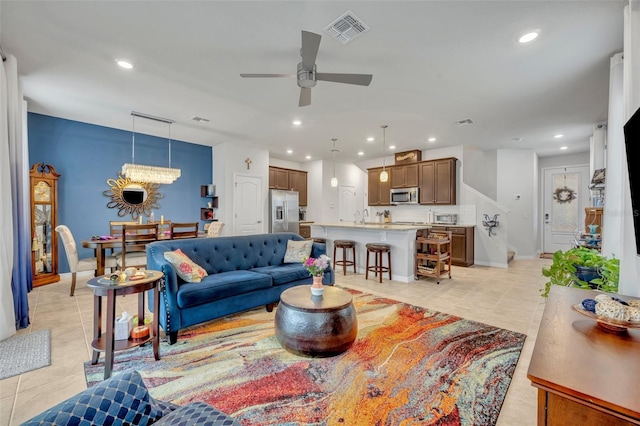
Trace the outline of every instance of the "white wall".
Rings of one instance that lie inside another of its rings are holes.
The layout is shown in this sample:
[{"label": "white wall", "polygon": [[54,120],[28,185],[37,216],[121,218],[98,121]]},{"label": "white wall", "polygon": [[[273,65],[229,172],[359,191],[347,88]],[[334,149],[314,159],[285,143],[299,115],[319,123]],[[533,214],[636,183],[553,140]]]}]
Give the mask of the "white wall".
[{"label": "white wall", "polygon": [[[536,169],[537,161],[535,152],[531,150],[517,149],[498,149],[497,154],[497,202],[510,210],[509,223],[513,224],[509,231],[508,245],[516,254],[520,258],[533,258],[537,253],[537,227],[535,221],[537,217],[537,209],[539,196],[536,181],[537,174]],[[500,217],[500,220],[508,219]]]},{"label": "white wall", "polygon": [[497,176],[498,172],[497,155],[497,150],[482,151],[474,147],[464,147],[464,183],[477,190],[493,200],[497,200]]},{"label": "white wall", "polygon": [[565,166],[580,165],[589,164],[590,158],[589,152],[584,152],[580,153],[560,155],[548,157],[540,157],[538,162],[539,170],[541,170],[544,168],[549,168]]},{"label": "white wall", "polygon": [[296,170],[307,170],[306,163],[301,163],[270,157],[269,160],[269,164],[270,166],[286,168]]}]

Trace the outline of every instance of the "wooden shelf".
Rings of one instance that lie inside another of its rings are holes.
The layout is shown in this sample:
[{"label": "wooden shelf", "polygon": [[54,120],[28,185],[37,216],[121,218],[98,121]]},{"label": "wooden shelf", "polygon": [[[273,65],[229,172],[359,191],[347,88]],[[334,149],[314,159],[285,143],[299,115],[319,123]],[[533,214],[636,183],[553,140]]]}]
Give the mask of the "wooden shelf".
[{"label": "wooden shelf", "polygon": [[452,238],[451,231],[443,231],[438,233],[428,230],[420,231],[416,239],[415,258],[415,279],[418,280],[421,276],[430,277],[438,279],[437,284],[439,284],[439,277],[447,275],[451,279],[451,242]]}]

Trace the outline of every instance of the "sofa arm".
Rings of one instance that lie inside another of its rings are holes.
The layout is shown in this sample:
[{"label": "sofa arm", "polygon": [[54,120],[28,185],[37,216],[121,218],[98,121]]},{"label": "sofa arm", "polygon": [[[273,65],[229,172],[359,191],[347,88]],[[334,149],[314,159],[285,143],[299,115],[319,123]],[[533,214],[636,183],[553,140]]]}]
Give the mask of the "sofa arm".
[{"label": "sofa arm", "polygon": [[[170,262],[165,259],[163,253],[165,253],[152,246],[147,248],[147,268],[153,270],[157,270],[164,273],[164,288],[159,290],[160,298],[160,312],[158,316],[159,322],[162,327],[167,334],[172,331],[176,331],[182,328],[180,322],[180,309],[177,302],[177,295],[179,288],[178,276]],[[153,313],[153,291],[148,291],[148,309]]]},{"label": "sofa arm", "polygon": [[181,407],[159,420],[155,425],[197,425],[199,424],[215,426],[240,426],[239,422],[225,414],[208,404],[201,402],[194,402]]},{"label": "sofa arm", "polygon": [[27,421],[22,425],[54,425],[87,424],[131,424],[146,425],[154,422],[178,407],[177,405],[166,403],[160,403],[151,397],[139,373],[134,370],[127,370],[97,384],[60,403]]}]

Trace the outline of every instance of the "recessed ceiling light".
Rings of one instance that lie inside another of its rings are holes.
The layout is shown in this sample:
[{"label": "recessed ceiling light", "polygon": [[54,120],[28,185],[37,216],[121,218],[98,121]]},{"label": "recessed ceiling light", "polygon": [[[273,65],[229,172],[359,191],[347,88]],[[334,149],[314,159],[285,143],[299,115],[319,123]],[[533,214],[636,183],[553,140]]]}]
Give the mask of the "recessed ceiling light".
[{"label": "recessed ceiling light", "polygon": [[302,124],[302,122],[298,120],[294,120],[292,123],[293,125],[298,126]]},{"label": "recessed ceiling light", "polygon": [[363,156],[364,154],[364,152],[363,151],[359,151],[357,154],[360,156]]},{"label": "recessed ceiling light", "polygon": [[306,155],[308,156],[304,157],[308,160],[312,158],[310,155]]},{"label": "recessed ceiling light", "polygon": [[376,139],[373,137],[368,137],[366,140],[369,142],[372,142]]},{"label": "recessed ceiling light", "polygon": [[133,67],[133,65],[128,61],[120,59],[117,59],[116,61],[119,66],[126,69],[132,69]]},{"label": "recessed ceiling light", "polygon": [[286,151],[288,154],[292,154],[293,152],[293,150],[289,149]]},{"label": "recessed ceiling light", "polygon": [[565,150],[569,148],[567,146],[563,146],[559,148],[562,150]]},{"label": "recessed ceiling light", "polygon": [[558,139],[563,137],[565,135],[561,134],[557,134],[553,136],[555,137],[554,138]]},{"label": "recessed ceiling light", "polygon": [[390,144],[389,149],[392,150],[396,149],[396,146],[395,145],[391,145]]},{"label": "recessed ceiling light", "polygon": [[429,139],[428,137],[428,142],[435,142],[436,140],[436,138],[434,137],[430,137]]},{"label": "recessed ceiling light", "polygon": [[530,32],[523,35],[518,39],[519,42],[525,44],[523,43],[528,43],[534,40],[538,37],[539,33],[539,29],[534,31]]}]

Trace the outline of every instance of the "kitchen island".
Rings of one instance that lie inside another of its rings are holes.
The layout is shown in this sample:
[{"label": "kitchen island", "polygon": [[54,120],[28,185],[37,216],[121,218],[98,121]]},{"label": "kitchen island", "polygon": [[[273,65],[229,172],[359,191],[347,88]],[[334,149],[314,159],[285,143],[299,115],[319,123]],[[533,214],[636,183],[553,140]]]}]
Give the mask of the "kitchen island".
[{"label": "kitchen island", "polygon": [[[327,239],[327,253],[331,258],[333,254],[333,241],[337,239],[348,239],[356,242],[356,266],[359,273],[365,273],[366,257],[366,243],[383,243],[391,245],[392,279],[394,280],[408,283],[414,280],[415,266],[415,247],[416,233],[418,229],[429,229],[430,225],[378,223],[355,224],[351,222],[343,222],[339,223],[311,223],[311,237]],[[339,266],[335,276],[337,278],[342,274],[342,270]],[[373,255],[370,262],[374,262]]]}]

